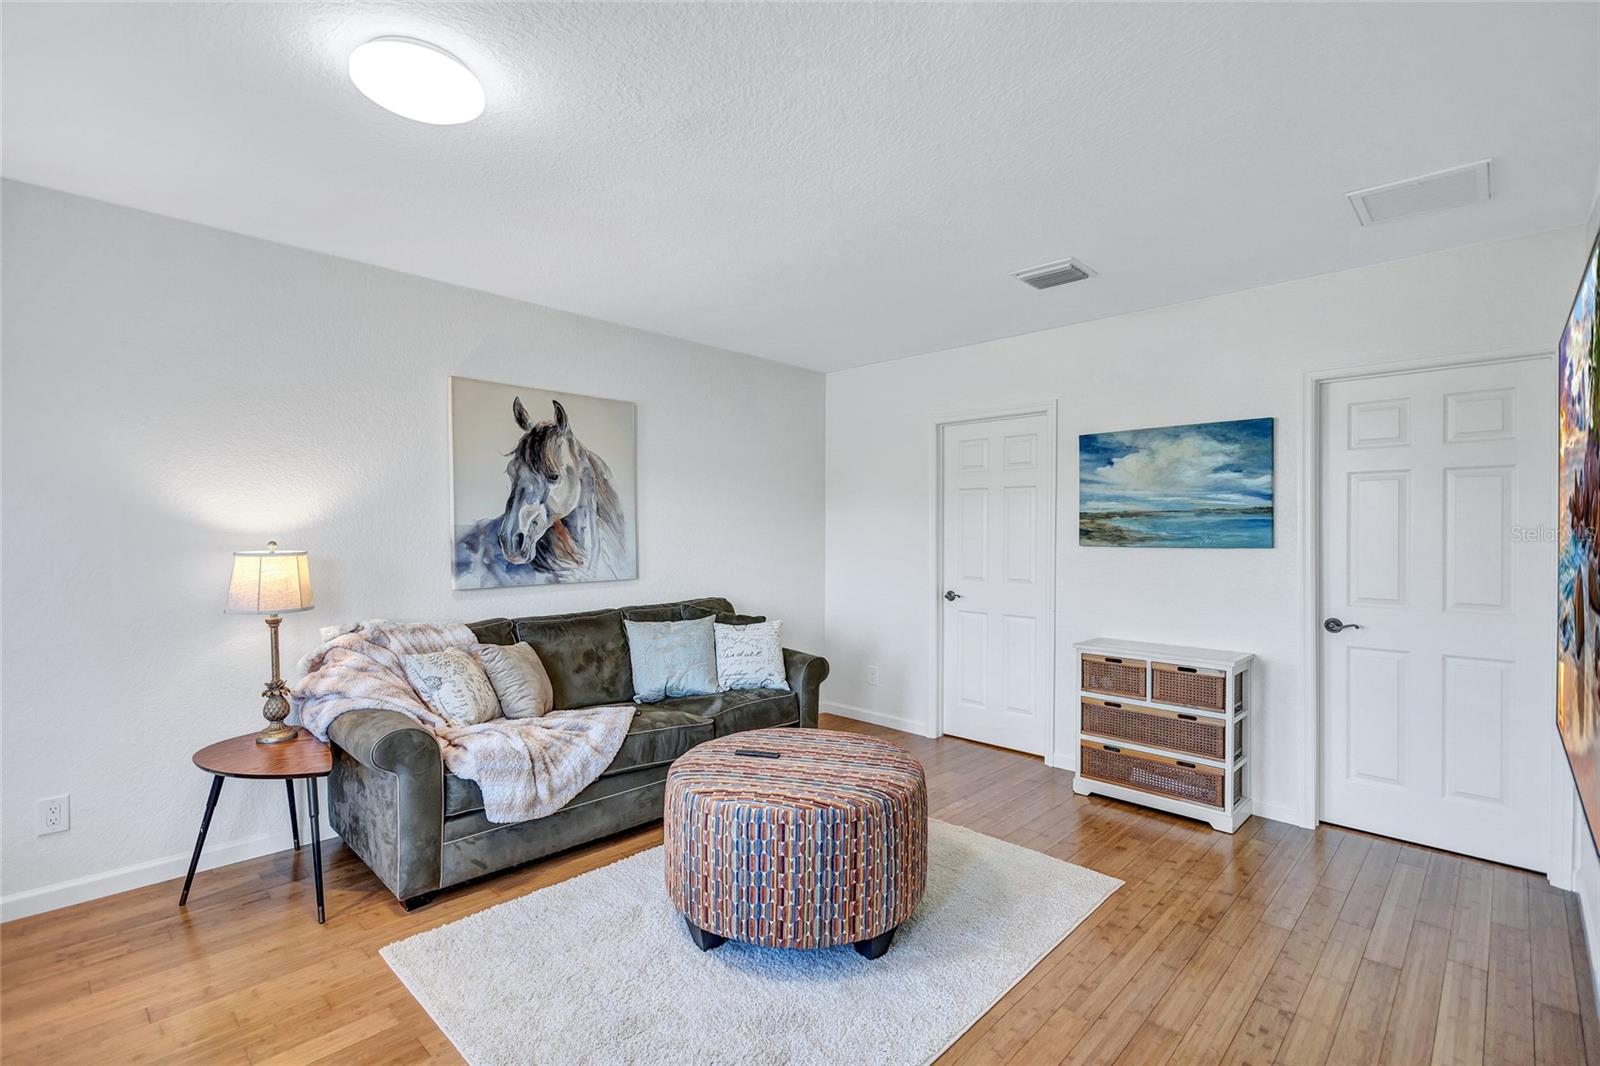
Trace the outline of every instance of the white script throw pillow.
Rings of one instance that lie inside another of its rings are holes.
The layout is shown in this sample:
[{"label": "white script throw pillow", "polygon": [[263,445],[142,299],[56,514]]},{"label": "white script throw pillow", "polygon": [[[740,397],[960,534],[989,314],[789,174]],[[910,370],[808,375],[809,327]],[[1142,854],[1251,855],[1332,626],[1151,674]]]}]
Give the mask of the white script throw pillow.
[{"label": "white script throw pillow", "polygon": [[762,688],[789,690],[784,667],[781,639],[781,621],[775,620],[745,625],[715,624],[715,634],[718,682],[722,691]]},{"label": "white script throw pillow", "polygon": [[501,709],[493,688],[482,666],[470,654],[460,649],[452,648],[436,652],[408,655],[403,658],[403,667],[408,680],[430,709],[456,727],[479,724],[500,716]]}]

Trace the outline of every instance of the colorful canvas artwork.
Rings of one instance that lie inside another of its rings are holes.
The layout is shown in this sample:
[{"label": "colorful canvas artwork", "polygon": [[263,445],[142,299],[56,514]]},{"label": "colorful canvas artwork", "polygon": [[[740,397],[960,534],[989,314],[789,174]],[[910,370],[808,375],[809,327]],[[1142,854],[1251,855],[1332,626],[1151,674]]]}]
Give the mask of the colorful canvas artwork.
[{"label": "colorful canvas artwork", "polygon": [[633,403],[451,377],[450,394],[453,511],[455,527],[454,588],[462,589],[618,580],[637,578],[637,537],[635,515],[636,423]]},{"label": "colorful canvas artwork", "polygon": [[1596,288],[1600,265],[1600,236],[1591,248],[1580,284],[1558,347],[1558,383],[1560,404],[1558,622],[1558,728],[1593,837],[1600,841],[1600,760],[1596,748],[1597,725],[1600,721],[1600,676],[1597,672],[1597,644],[1600,640],[1600,560],[1595,539],[1600,521],[1600,394],[1595,375],[1600,359],[1600,332],[1596,328]]},{"label": "colorful canvas artwork", "polygon": [[1273,418],[1262,418],[1080,435],[1080,544],[1088,546],[1124,546],[1192,548],[1271,548],[1273,544]]}]

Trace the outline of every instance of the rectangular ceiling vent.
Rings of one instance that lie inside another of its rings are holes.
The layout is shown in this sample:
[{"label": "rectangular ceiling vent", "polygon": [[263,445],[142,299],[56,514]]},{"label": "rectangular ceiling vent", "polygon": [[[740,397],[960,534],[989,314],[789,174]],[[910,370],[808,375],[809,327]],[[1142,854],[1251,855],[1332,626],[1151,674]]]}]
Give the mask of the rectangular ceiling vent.
[{"label": "rectangular ceiling vent", "polygon": [[1015,272],[1013,276],[1033,287],[1042,290],[1082,280],[1094,276],[1094,272],[1073,258]]},{"label": "rectangular ceiling vent", "polygon": [[1490,199],[1490,162],[1488,159],[1406,180],[1348,193],[1348,197],[1363,226],[1390,221],[1403,217],[1466,205]]}]

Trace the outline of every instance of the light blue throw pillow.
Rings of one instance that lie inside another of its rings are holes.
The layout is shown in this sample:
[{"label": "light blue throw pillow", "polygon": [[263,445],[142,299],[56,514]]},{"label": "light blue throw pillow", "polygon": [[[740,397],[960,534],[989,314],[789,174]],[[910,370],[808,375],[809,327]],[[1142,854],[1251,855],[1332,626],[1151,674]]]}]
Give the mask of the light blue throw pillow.
[{"label": "light blue throw pillow", "polygon": [[637,622],[625,619],[636,702],[653,703],[669,697],[707,695],[719,692],[714,622],[712,616],[693,620],[665,622]]}]

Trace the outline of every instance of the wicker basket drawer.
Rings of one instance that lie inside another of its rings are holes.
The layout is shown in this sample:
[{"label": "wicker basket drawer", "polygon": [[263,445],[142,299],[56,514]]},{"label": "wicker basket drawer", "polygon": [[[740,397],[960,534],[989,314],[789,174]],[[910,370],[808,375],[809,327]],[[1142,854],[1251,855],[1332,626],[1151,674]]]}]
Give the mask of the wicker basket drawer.
[{"label": "wicker basket drawer", "polygon": [[1152,699],[1158,702],[1221,712],[1226,711],[1226,672],[1158,662],[1152,664]]},{"label": "wicker basket drawer", "polygon": [[1090,779],[1131,788],[1149,793],[1220,808],[1225,806],[1225,773],[1213,768],[1083,740],[1080,744],[1080,773]]},{"label": "wicker basket drawer", "polygon": [[1083,696],[1081,703],[1081,727],[1083,732],[1186,753],[1222,761],[1226,756],[1226,726],[1223,721],[1158,709],[1134,706]]},{"label": "wicker basket drawer", "polygon": [[1102,693],[1113,696],[1126,696],[1141,699],[1145,697],[1145,677],[1147,662],[1140,660],[1084,654],[1080,656],[1081,662],[1081,687],[1085,690]]}]

